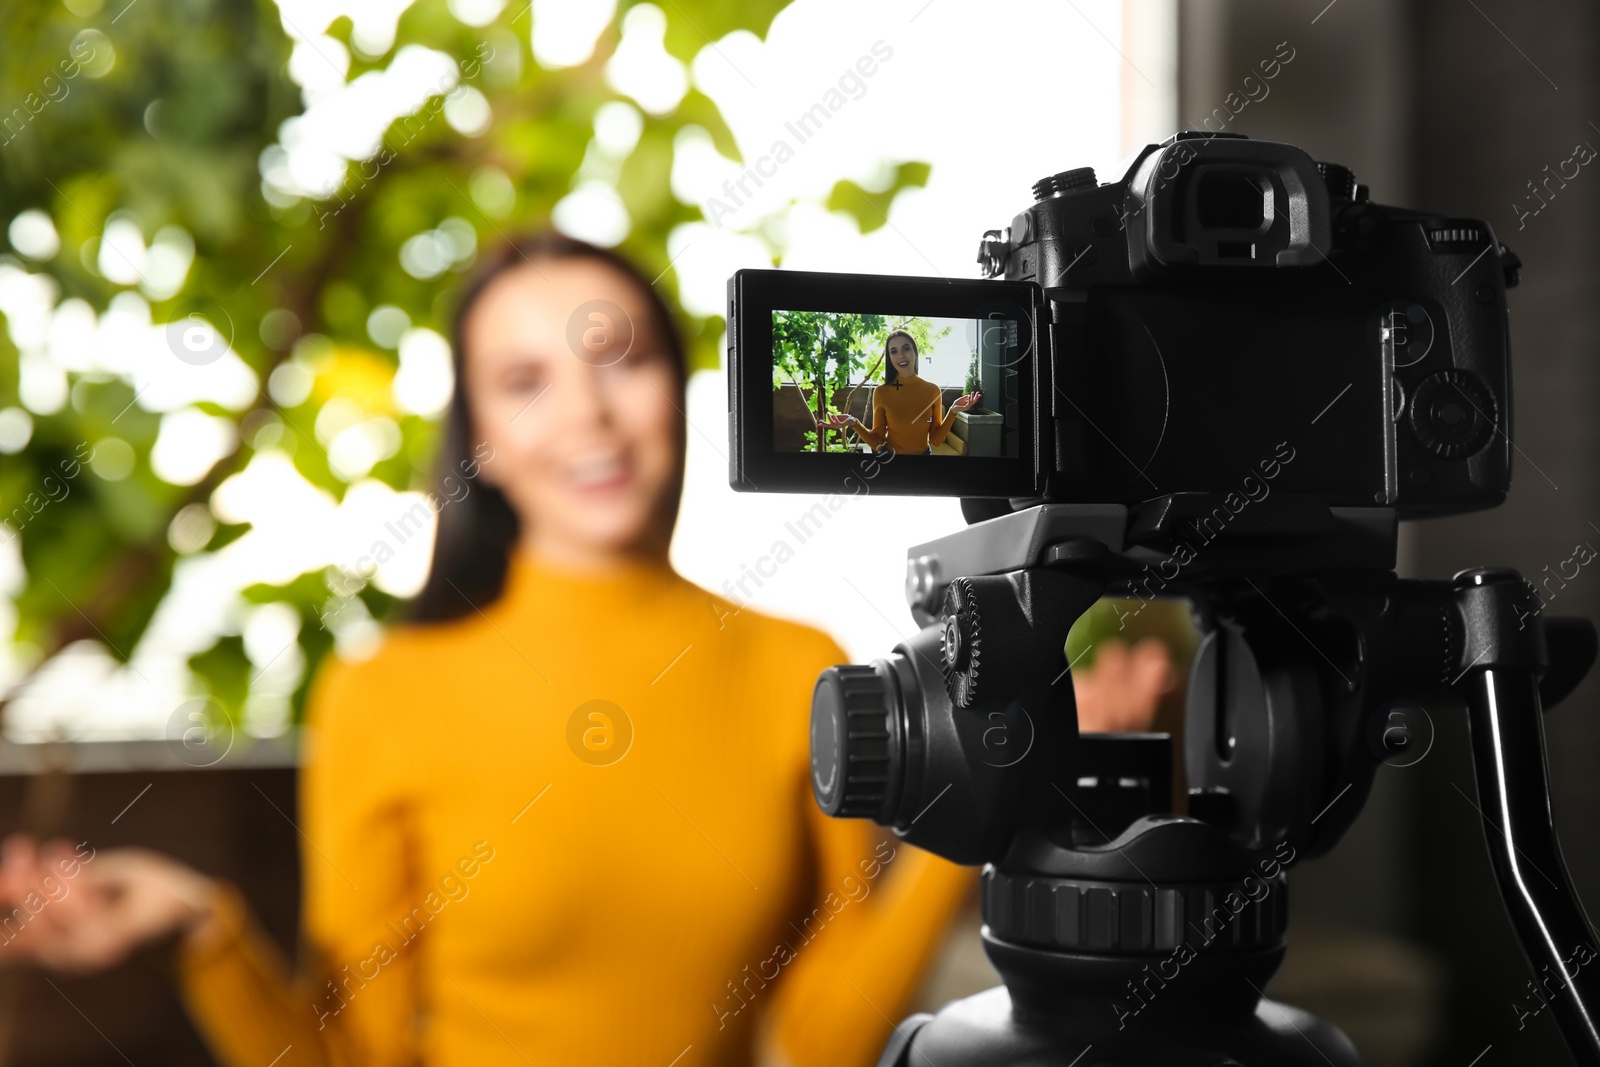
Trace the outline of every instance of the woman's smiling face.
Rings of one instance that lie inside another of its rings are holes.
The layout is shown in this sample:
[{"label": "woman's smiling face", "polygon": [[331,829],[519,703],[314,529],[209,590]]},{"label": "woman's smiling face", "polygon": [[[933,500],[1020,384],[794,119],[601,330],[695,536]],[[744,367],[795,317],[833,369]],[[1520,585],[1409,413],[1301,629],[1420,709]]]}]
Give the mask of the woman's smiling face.
[{"label": "woman's smiling face", "polygon": [[889,360],[899,374],[913,373],[917,354],[916,346],[909,336],[902,334],[895,334],[889,339],[887,352]]},{"label": "woman's smiling face", "polygon": [[465,380],[476,437],[493,446],[495,463],[484,467],[485,478],[502,490],[520,518],[528,542],[548,555],[576,560],[665,548],[681,484],[684,431],[680,374],[651,307],[639,286],[603,261],[573,257],[514,268],[487,285],[464,321]]}]

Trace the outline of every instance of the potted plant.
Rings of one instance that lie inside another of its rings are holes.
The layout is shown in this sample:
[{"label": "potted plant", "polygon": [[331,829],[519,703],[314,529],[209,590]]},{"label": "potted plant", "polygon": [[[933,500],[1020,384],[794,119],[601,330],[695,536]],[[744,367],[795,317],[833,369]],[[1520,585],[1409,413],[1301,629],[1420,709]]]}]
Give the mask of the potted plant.
[{"label": "potted plant", "polygon": [[[965,455],[1000,455],[1003,447],[1003,415],[997,410],[980,404],[957,416],[959,434],[965,443]],[[979,393],[982,388],[979,354],[973,352],[965,378],[964,392],[968,394]]]}]

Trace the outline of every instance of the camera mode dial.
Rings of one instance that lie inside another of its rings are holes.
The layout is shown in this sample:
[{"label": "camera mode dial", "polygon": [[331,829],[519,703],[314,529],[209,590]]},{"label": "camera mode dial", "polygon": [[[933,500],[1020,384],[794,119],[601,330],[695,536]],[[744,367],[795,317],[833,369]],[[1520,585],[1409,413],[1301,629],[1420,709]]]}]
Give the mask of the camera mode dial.
[{"label": "camera mode dial", "polygon": [[1032,188],[1037,202],[1041,202],[1048,199],[1077,189],[1095,187],[1098,183],[1093,167],[1081,167],[1057,173],[1035,182]]}]

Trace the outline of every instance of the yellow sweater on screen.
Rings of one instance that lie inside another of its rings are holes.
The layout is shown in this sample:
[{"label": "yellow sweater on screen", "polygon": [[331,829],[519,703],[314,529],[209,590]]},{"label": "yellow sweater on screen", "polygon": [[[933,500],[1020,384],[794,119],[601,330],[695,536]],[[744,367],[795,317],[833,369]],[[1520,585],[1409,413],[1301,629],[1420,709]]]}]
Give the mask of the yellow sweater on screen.
[{"label": "yellow sweater on screen", "polygon": [[900,373],[896,383],[886,383],[874,388],[871,426],[864,426],[857,422],[852,427],[858,435],[875,449],[883,447],[885,440],[894,453],[923,453],[929,448],[943,443],[954,421],[954,410],[947,415],[943,410],[941,389],[935,384],[910,373]]},{"label": "yellow sweater on screen", "polygon": [[179,948],[182,993],[205,1038],[228,1067],[581,1064],[700,1067],[754,1063],[757,1046],[801,1067],[873,1065],[977,875],[898,841],[884,842],[869,822],[824,817],[809,786],[808,699],[819,670],[846,657],[820,632],[744,610],[689,583],[664,566],[637,565],[601,576],[577,576],[518,555],[501,599],[455,623],[397,628],[368,661],[331,663],[313,689],[297,822],[303,836],[304,958],[296,978],[228,886],[214,921]]}]

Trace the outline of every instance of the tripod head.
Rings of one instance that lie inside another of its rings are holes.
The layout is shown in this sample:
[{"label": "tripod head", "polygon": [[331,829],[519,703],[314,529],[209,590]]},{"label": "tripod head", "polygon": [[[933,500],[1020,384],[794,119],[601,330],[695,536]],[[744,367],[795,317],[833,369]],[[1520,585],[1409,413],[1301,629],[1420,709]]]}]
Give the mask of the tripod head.
[{"label": "tripod head", "polygon": [[[1093,1048],[1092,1064],[1359,1064],[1357,1052],[1333,1026],[1265,999],[1260,991],[1282,960],[1287,919],[1285,872],[1296,860],[1331,850],[1362,808],[1379,761],[1410,743],[1411,714],[1446,702],[1466,705],[1489,852],[1514,926],[1534,968],[1553,964],[1574,986],[1551,1007],[1577,1062],[1600,1065],[1600,980],[1569,962],[1596,944],[1569,882],[1551,823],[1540,716],[1577,686],[1596,656],[1596,630],[1587,620],[1542,618],[1533,588],[1511,569],[1465,570],[1450,581],[1407,580],[1394,575],[1397,512],[1280,496],[1233,510],[1212,494],[1182,493],[1131,506],[1044,504],[987,519],[909,551],[907,597],[922,630],[875,664],[833,667],[818,680],[812,714],[813,782],[818,802],[829,814],[874,818],[911,842],[960,863],[983,864],[984,947],[1006,986],[903,1024],[881,1063],[907,1062],[914,1046],[939,1064],[1065,1062]],[[1065,639],[1074,620],[1097,598],[1186,597],[1204,636],[1190,677],[1184,748],[1189,790],[1183,811],[1173,809],[1166,735],[1079,735]]]}]

